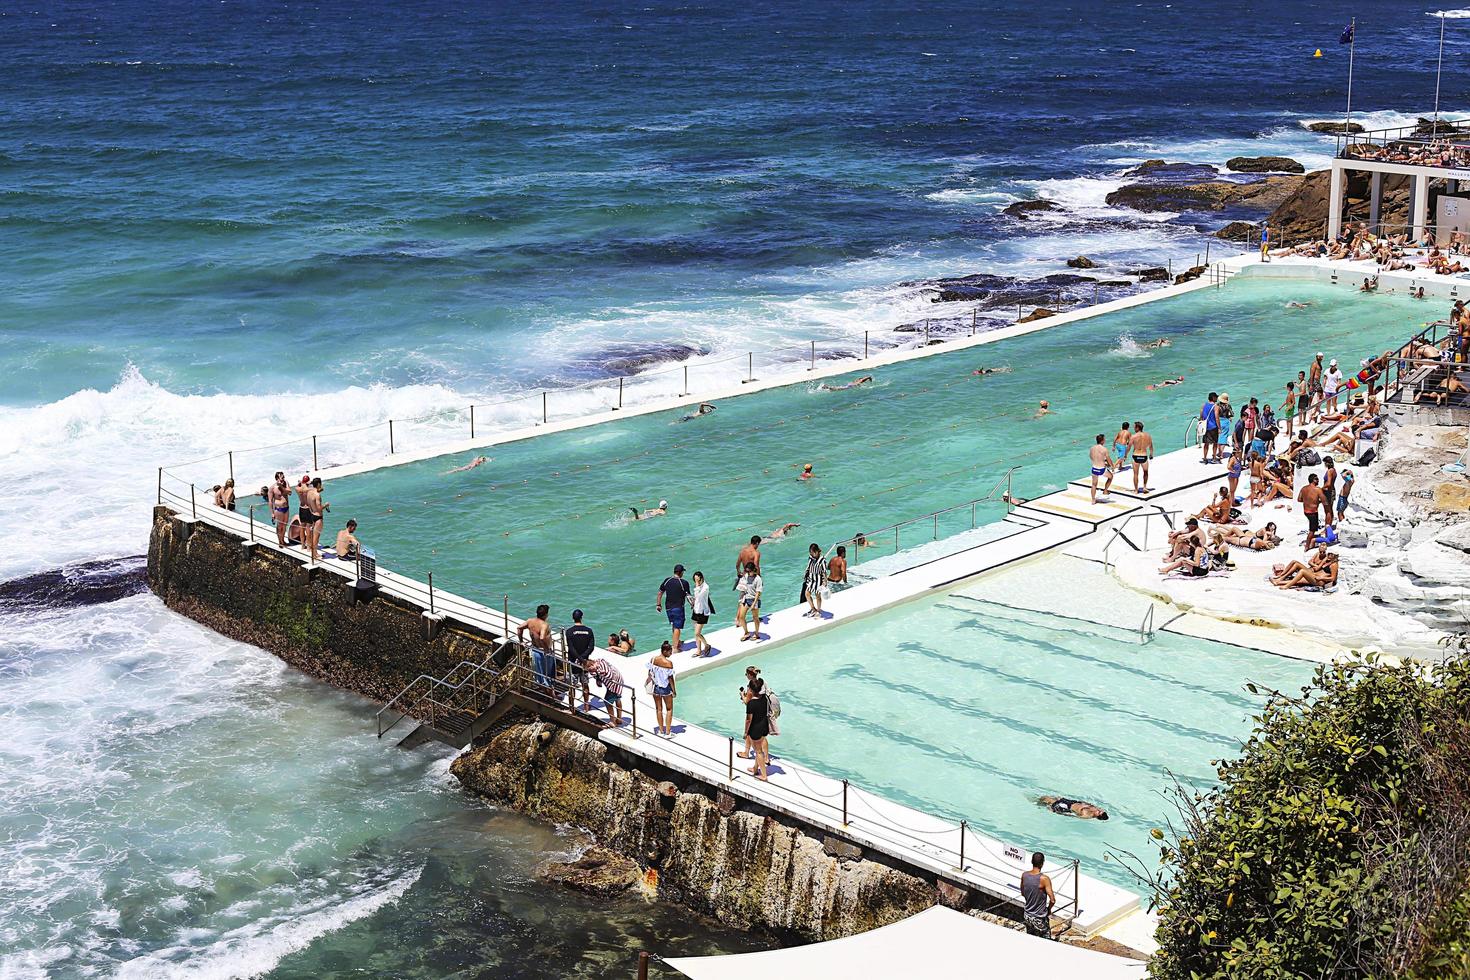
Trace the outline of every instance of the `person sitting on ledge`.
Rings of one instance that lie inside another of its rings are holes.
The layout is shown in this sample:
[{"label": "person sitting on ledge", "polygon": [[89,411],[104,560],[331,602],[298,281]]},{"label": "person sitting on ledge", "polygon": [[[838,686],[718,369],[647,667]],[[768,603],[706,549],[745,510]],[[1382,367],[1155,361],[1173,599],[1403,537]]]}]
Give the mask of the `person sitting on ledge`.
[{"label": "person sitting on ledge", "polygon": [[339,559],[348,560],[355,560],[358,556],[360,541],[356,538],[354,533],[358,525],[355,519],[349,519],[344,527],[338,534],[335,541],[335,551]]},{"label": "person sitting on ledge", "polygon": [[1107,811],[1099,806],[1083,801],[1056,796],[1042,796],[1037,799],[1037,804],[1046,807],[1056,814],[1077,817],[1081,819],[1094,819],[1105,821],[1109,819]]},{"label": "person sitting on ledge", "polygon": [[1233,503],[1227,487],[1221,487],[1217,498],[1207,505],[1198,513],[1194,516],[1198,519],[1218,524],[1227,524],[1231,519],[1230,513]]}]

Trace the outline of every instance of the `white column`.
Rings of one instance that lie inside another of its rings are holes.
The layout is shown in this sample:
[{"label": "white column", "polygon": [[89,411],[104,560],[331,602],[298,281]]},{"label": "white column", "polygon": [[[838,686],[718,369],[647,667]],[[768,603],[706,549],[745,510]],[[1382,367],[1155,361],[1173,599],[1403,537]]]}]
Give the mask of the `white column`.
[{"label": "white column", "polygon": [[1370,203],[1369,226],[1371,232],[1376,235],[1380,233],[1382,172],[1376,171],[1371,173],[1370,184]]},{"label": "white column", "polygon": [[1326,236],[1329,241],[1336,239],[1341,229],[1342,201],[1344,186],[1344,175],[1340,160],[1334,159],[1331,164],[1327,231]]},{"label": "white column", "polygon": [[1412,224],[1412,237],[1416,242],[1422,238],[1425,233],[1427,220],[1429,175],[1414,175],[1413,180],[1413,193],[1411,207],[1410,220]]}]

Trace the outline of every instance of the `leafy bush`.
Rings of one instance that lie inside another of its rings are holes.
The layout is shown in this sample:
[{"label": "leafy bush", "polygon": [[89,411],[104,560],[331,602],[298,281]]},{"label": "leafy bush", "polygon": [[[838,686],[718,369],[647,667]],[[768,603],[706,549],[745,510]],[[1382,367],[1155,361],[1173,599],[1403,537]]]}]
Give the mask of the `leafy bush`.
[{"label": "leafy bush", "polygon": [[1219,787],[1202,794],[1179,789],[1180,824],[1154,833],[1161,844],[1161,868],[1147,875],[1160,913],[1159,949],[1149,968],[1157,978],[1403,977],[1456,975],[1466,962],[1470,896],[1470,664],[1457,660],[1436,666],[1394,665],[1371,659],[1321,668],[1299,697],[1273,691],[1239,759],[1218,764]]}]

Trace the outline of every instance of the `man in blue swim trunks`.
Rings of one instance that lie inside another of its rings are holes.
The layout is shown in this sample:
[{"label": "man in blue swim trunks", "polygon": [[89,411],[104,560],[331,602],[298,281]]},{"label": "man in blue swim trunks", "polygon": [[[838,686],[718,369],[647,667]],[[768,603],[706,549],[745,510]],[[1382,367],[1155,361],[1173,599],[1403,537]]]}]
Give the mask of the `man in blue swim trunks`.
[{"label": "man in blue swim trunks", "polygon": [[689,584],[683,577],[686,568],[681,564],[676,564],[673,569],[673,575],[662,582],[656,600],[656,610],[665,611],[672,628],[672,651],[678,653],[681,649],[681,633],[685,623],[686,604],[691,591]]},{"label": "man in blue swim trunks", "polygon": [[1112,482],[1114,470],[1108,451],[1105,434],[1099,433],[1096,437],[1095,445],[1089,449],[1091,468],[1091,503],[1095,505],[1098,501],[1098,482],[1100,477],[1106,475],[1106,483],[1102,491],[1105,498],[1108,496]]}]

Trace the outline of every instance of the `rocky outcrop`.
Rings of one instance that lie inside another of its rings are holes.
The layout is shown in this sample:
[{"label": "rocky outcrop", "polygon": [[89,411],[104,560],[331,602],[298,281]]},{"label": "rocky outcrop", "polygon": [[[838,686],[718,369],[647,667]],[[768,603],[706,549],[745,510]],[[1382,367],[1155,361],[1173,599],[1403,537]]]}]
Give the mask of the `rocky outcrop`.
[{"label": "rocky outcrop", "polygon": [[538,879],[601,897],[617,895],[637,888],[644,876],[642,868],[632,859],[604,847],[594,846],[570,861],[551,861],[537,868],[535,874]]},{"label": "rocky outcrop", "polygon": [[1034,310],[1017,321],[1019,323],[1027,323],[1046,318],[1052,317],[1058,315],[1058,311],[1041,307]]},{"label": "rocky outcrop", "polygon": [[1175,276],[1174,281],[1175,284],[1181,284],[1199,278],[1206,270],[1206,266],[1200,265],[1188,269]]},{"label": "rocky outcrop", "polygon": [[1338,134],[1347,133],[1354,134],[1364,132],[1364,127],[1358,123],[1352,123],[1325,121],[1311,122],[1307,127],[1311,132],[1330,134]]},{"label": "rocky outcrop", "polygon": [[[1324,238],[1327,221],[1330,170],[1314,171],[1301,179],[1298,188],[1277,205],[1266,220],[1271,228],[1274,242],[1289,244]],[[1410,179],[1405,175],[1385,174],[1382,181],[1382,196],[1380,221],[1401,225],[1407,220]],[[1368,173],[1348,171],[1344,191],[1345,204],[1344,222],[1366,221],[1369,216],[1371,187]]]},{"label": "rocky outcrop", "polygon": [[1137,277],[1140,282],[1167,282],[1170,277],[1168,270],[1163,267],[1149,267],[1130,270],[1125,274]]},{"label": "rocky outcrop", "polygon": [[1094,268],[1097,264],[1092,260],[1082,254],[1077,257],[1067,260],[1066,265],[1071,268],[1086,269]]},{"label": "rocky outcrop", "polygon": [[1142,162],[1124,173],[1124,177],[1142,177],[1157,181],[1168,181],[1181,182],[1191,180],[1211,178],[1215,173],[1215,169],[1211,165],[1182,162],[1168,162],[1161,159],[1153,159]]},{"label": "rocky outcrop", "polygon": [[[711,788],[687,783],[670,797],[659,792],[659,776],[643,773],[600,742],[538,721],[511,724],[452,762],[451,772],[469,789],[528,814],[584,828],[605,848],[657,871],[658,894],[737,927],[791,931],[816,941],[837,938],[891,923],[934,905],[938,898],[937,884],[853,850],[830,854],[821,840],[786,819]],[[613,880],[626,879],[627,865]]]},{"label": "rocky outcrop", "polygon": [[1229,241],[1252,243],[1258,241],[1260,224],[1246,221],[1233,221],[1212,233],[1214,237]]},{"label": "rocky outcrop", "polygon": [[1126,185],[1108,194],[1105,200],[1108,205],[1143,211],[1217,211],[1232,207],[1268,210],[1275,208],[1297,191],[1304,178],[1296,176],[1270,176],[1261,181],[1244,183],[1217,180],[1184,184],[1165,184],[1143,183]]},{"label": "rocky outcrop", "polygon": [[1226,163],[1227,170],[1246,173],[1284,173],[1301,174],[1305,172],[1304,166],[1296,160],[1282,156],[1269,156],[1247,157],[1242,156],[1229,159]]},{"label": "rocky outcrop", "polygon": [[1061,206],[1049,200],[1030,200],[1015,202],[1002,209],[1003,214],[1020,219],[1025,220],[1039,214],[1062,210]]}]

